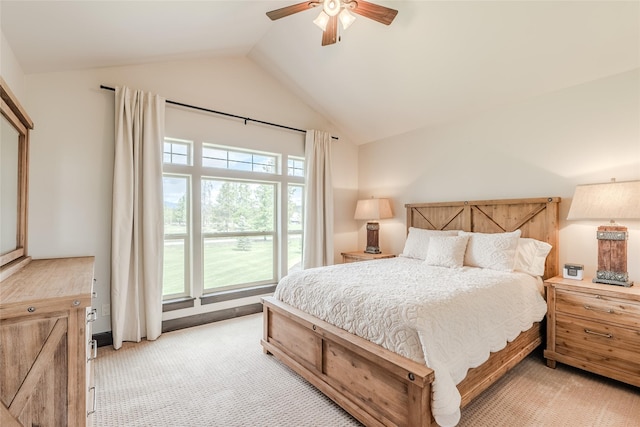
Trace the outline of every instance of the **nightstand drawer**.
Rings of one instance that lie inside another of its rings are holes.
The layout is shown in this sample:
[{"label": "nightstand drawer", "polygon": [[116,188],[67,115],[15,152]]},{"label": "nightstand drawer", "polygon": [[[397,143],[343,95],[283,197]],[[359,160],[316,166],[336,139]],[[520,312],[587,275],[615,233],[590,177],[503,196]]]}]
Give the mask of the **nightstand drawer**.
[{"label": "nightstand drawer", "polygon": [[623,300],[597,294],[581,293],[563,290],[558,289],[556,293],[556,311],[559,313],[565,313],[597,320],[616,323],[627,327],[640,329],[640,305]]},{"label": "nightstand drawer", "polygon": [[360,251],[353,252],[345,252],[341,253],[343,259],[343,263],[359,262],[373,260],[389,258],[394,258],[395,256],[394,254],[384,253],[373,254]]},{"label": "nightstand drawer", "polygon": [[572,317],[566,315],[558,314],[556,318],[556,352],[568,356],[588,362],[602,364],[612,368],[640,376],[640,331]]}]

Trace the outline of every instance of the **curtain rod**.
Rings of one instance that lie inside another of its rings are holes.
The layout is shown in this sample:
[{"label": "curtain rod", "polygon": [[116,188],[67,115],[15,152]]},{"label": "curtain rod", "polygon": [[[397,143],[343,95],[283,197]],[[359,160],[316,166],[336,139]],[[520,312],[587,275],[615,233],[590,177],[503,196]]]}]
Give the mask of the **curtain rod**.
[{"label": "curtain rod", "polygon": [[[225,116],[239,119],[243,120],[245,125],[250,121],[270,126],[286,129],[303,133],[307,132],[304,130],[295,128],[287,126],[250,118],[214,110],[202,107],[195,106],[179,102],[169,100],[165,100],[166,103],[183,107],[197,110]],[[100,88],[106,90],[115,91],[115,88],[106,86],[104,85],[100,85]],[[338,140],[339,138],[335,136],[331,136],[332,139]]]}]

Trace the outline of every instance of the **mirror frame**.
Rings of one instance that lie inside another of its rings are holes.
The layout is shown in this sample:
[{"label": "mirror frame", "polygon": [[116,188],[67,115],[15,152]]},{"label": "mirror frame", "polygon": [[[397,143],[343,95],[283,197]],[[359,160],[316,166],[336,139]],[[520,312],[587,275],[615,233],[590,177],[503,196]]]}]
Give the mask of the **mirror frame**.
[{"label": "mirror frame", "polygon": [[31,259],[28,255],[27,248],[28,180],[29,132],[33,127],[33,122],[3,79],[0,75],[0,112],[14,128],[18,133],[18,188],[16,242],[16,249],[0,255],[0,280],[3,280],[29,263]]}]

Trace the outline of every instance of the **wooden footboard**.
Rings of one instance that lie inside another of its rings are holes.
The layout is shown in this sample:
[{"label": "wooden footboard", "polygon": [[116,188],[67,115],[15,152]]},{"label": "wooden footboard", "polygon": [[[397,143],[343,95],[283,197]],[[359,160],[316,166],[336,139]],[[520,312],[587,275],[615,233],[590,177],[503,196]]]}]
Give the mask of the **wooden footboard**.
[{"label": "wooden footboard", "polygon": [[[431,387],[434,377],[432,369],[401,356],[325,322],[271,297],[265,297],[263,301],[264,338],[261,342],[265,352],[272,354],[312,384],[366,426],[401,426],[422,427],[435,425],[431,411]],[[499,352],[493,353],[488,361],[480,367],[471,370],[463,382],[458,385],[464,406],[513,367],[541,343],[541,325],[537,324]]]},{"label": "wooden footboard", "polygon": [[273,298],[263,298],[264,312],[264,338],[261,342],[265,351],[274,355],[299,374],[361,422],[368,426],[427,426],[431,424],[430,400],[433,371],[427,367],[403,357],[294,308]]}]

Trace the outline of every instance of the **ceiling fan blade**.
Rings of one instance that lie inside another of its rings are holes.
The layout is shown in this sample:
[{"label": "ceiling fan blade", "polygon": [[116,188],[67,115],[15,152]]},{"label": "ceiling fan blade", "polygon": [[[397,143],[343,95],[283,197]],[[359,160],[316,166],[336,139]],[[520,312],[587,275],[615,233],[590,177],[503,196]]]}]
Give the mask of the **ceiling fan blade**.
[{"label": "ceiling fan blade", "polygon": [[304,2],[274,10],[267,12],[266,14],[271,20],[275,20],[300,12],[309,9],[318,5],[319,3],[316,1],[306,1]]},{"label": "ceiling fan blade", "polygon": [[378,5],[362,0],[354,0],[357,6],[350,10],[352,12],[376,21],[386,25],[391,24],[398,12],[397,10]]},{"label": "ceiling fan blade", "polygon": [[326,29],[323,33],[322,42],[322,46],[324,46],[336,43],[337,39],[338,19],[338,15],[330,17],[330,18],[327,24]]}]

